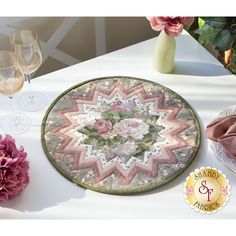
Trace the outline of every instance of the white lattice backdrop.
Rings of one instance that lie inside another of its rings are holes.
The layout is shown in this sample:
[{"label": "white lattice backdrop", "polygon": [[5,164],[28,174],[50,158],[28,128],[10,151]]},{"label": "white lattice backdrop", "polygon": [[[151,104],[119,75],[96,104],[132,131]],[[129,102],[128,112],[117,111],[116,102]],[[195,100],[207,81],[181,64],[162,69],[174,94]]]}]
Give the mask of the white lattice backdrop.
[{"label": "white lattice backdrop", "polygon": [[[59,17],[55,18],[47,17],[0,17],[0,47],[3,49],[1,42],[3,36],[5,41],[9,40],[9,36],[17,29],[21,29],[29,27],[32,30],[36,29],[36,31],[39,35],[40,42],[43,53],[43,64],[39,71],[38,75],[50,72],[54,70],[62,68],[66,66],[72,65],[80,62],[132,44],[136,43],[153,36],[153,33],[148,25],[146,25],[146,20],[143,18],[128,18],[84,17]],[[52,23],[56,21],[59,22],[56,26],[50,28],[50,22]],[[49,30],[49,37],[44,37],[44,30],[47,35]],[[45,20],[42,25],[38,27],[42,19]],[[33,21],[37,21],[33,25],[29,24]],[[37,32],[37,28],[41,29],[39,33]]]},{"label": "white lattice backdrop", "polygon": [[[40,41],[41,46],[43,51],[44,61],[50,56],[65,64],[70,65],[75,64],[80,62],[78,59],[71,56],[65,52],[62,51],[57,48],[58,45],[72,28],[80,19],[77,17],[67,17],[63,22],[53,33],[50,38],[47,42]],[[95,27],[96,31],[95,35],[96,43],[96,56],[102,55],[102,54],[106,53],[105,34],[105,24],[104,17],[95,18]],[[31,18],[27,17],[5,17],[0,19],[0,32],[5,35],[9,37],[15,30],[12,26],[12,24],[18,21],[22,21]]]}]

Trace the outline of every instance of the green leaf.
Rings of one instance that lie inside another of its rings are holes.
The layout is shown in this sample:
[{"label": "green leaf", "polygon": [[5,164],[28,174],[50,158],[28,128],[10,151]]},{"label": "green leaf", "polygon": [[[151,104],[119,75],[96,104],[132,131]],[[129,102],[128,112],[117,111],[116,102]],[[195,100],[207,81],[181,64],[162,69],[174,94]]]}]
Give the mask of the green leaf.
[{"label": "green leaf", "polygon": [[205,21],[200,17],[198,17],[198,24],[199,28],[201,28],[205,25]]},{"label": "green leaf", "polygon": [[202,19],[206,22],[204,23],[216,29],[223,29],[227,24],[227,18],[223,17],[202,17]]},{"label": "green leaf", "polygon": [[142,140],[143,143],[152,141],[153,137],[152,139],[152,134],[148,133],[149,134],[146,134]]},{"label": "green leaf", "polygon": [[233,52],[231,60],[231,62],[235,67],[236,65],[236,49],[233,48]]},{"label": "green leaf", "polygon": [[232,62],[235,67],[236,65],[236,54],[232,56]]},{"label": "green leaf", "polygon": [[112,116],[114,120],[119,121],[121,118],[119,112],[113,112]]},{"label": "green leaf", "polygon": [[123,143],[123,140],[119,137],[115,137],[112,139],[108,139],[107,141],[107,145],[112,148],[113,148]]},{"label": "green leaf", "polygon": [[78,130],[80,132],[86,134],[92,132],[96,132],[96,130],[93,126],[89,125],[88,125],[86,126],[85,126],[82,128]]},{"label": "green leaf", "polygon": [[231,71],[235,74],[236,74],[236,67],[234,70],[234,67]]},{"label": "green leaf", "polygon": [[150,128],[149,126],[149,133],[151,133],[151,134],[160,132],[163,128],[163,127],[155,125],[149,124]]},{"label": "green leaf", "polygon": [[92,132],[90,130],[85,127],[80,129],[77,131],[83,134],[88,135]]},{"label": "green leaf", "polygon": [[131,115],[126,112],[120,111],[119,113],[120,117],[123,117],[121,118],[125,117],[129,117]]},{"label": "green leaf", "polygon": [[104,112],[101,114],[101,118],[105,120],[111,121],[113,125],[118,121],[119,121],[124,118],[128,118],[129,116],[126,114],[122,112]]},{"label": "green leaf", "polygon": [[139,151],[132,155],[132,156],[136,157],[143,156],[145,151],[143,150],[139,150]]},{"label": "green leaf", "polygon": [[94,139],[93,137],[90,137],[86,138],[83,142],[84,144],[96,146],[97,142],[97,139]]},{"label": "green leaf", "polygon": [[236,36],[236,23],[234,26],[230,28],[230,31],[232,35],[234,35],[235,38]]},{"label": "green leaf", "polygon": [[141,145],[138,145],[140,149],[140,151],[145,152],[145,151],[149,151],[149,147],[143,144],[144,145],[139,144]]},{"label": "green leaf", "polygon": [[225,29],[227,30],[224,30],[218,34],[213,43],[214,48],[220,51],[221,52],[223,52],[229,50],[230,48],[232,37],[232,36],[229,30]]},{"label": "green leaf", "polygon": [[208,25],[206,25],[202,26],[202,27],[195,30],[195,34],[196,33],[200,35],[203,33],[204,33],[210,28],[212,28]]},{"label": "green leaf", "polygon": [[230,25],[232,24],[236,24],[236,17],[227,17],[227,20]]},{"label": "green leaf", "polygon": [[150,142],[142,141],[137,142],[136,143],[139,147],[139,148],[145,151],[148,151],[149,150],[151,145],[152,145],[152,141]]},{"label": "green leaf", "polygon": [[106,112],[104,112],[101,114],[101,118],[105,120],[111,120],[113,116],[112,113]]},{"label": "green leaf", "polygon": [[208,44],[212,43],[216,36],[217,36],[219,32],[220,31],[213,28],[208,26],[209,25],[204,25],[202,28],[195,31],[196,33],[200,34],[199,38],[198,39],[199,43],[207,45]]},{"label": "green leaf", "polygon": [[200,34],[200,35],[206,32],[210,27],[209,25],[205,25],[201,27],[202,28],[197,29],[194,31],[196,34]]}]

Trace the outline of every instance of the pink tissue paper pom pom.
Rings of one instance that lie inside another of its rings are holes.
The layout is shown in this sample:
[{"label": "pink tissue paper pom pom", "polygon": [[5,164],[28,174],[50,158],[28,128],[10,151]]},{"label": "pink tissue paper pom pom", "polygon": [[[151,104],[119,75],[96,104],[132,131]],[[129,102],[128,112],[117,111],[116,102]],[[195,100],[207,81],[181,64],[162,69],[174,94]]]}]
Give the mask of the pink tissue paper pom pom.
[{"label": "pink tissue paper pom pom", "polygon": [[164,30],[167,35],[170,36],[174,37],[179,36],[182,32],[184,24],[185,25],[189,25],[193,23],[194,17],[160,17],[152,16],[150,17],[145,17],[148,19],[153,30],[158,31]]},{"label": "pink tissue paper pom pom", "polygon": [[0,202],[5,202],[17,196],[25,189],[29,182],[29,177],[28,172],[29,168],[29,164],[27,160],[27,154],[22,146],[18,150],[15,144],[15,140],[9,135],[6,135],[4,140],[0,134]]}]

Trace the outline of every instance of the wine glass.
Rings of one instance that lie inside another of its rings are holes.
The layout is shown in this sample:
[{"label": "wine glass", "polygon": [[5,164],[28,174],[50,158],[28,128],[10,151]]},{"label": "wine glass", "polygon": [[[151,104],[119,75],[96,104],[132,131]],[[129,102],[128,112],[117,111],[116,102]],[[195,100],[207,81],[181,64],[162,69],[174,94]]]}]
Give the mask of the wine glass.
[{"label": "wine glass", "polygon": [[[4,51],[0,51],[0,93],[4,95],[7,95],[12,101],[12,111],[13,109],[13,97],[23,86],[25,80],[24,79],[24,74],[15,56],[12,52],[2,50]],[[26,132],[31,126],[31,122],[29,118],[20,113],[13,113],[3,117],[1,124],[3,129],[6,133],[14,134],[18,134]]]},{"label": "wine glass", "polygon": [[42,109],[46,104],[46,96],[42,93],[36,91],[32,91],[31,86],[31,81],[32,73],[36,72],[42,63],[42,53],[39,45],[38,38],[37,34],[29,30],[16,30],[10,37],[10,44],[24,72],[26,81],[28,81],[30,87],[30,91],[25,93],[19,97],[18,102],[19,107],[23,110],[33,112]]}]

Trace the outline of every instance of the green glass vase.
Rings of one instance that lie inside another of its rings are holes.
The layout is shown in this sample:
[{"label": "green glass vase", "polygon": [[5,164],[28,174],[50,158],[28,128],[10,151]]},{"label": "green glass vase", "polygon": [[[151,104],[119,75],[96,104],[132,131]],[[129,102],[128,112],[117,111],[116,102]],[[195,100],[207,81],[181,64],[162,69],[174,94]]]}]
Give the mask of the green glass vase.
[{"label": "green glass vase", "polygon": [[154,69],[161,73],[171,73],[174,69],[175,61],[176,43],[175,38],[167,35],[163,29],[157,38],[155,43],[154,56],[154,61],[153,63]]}]

